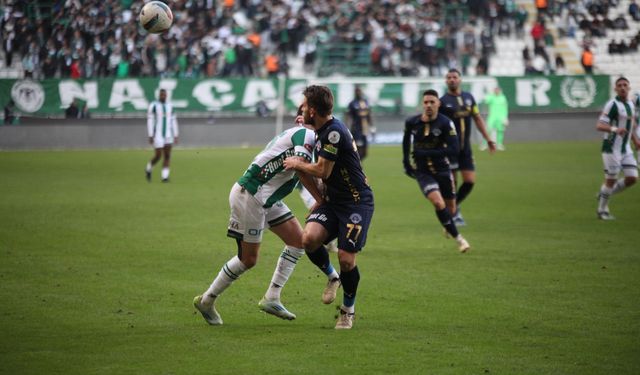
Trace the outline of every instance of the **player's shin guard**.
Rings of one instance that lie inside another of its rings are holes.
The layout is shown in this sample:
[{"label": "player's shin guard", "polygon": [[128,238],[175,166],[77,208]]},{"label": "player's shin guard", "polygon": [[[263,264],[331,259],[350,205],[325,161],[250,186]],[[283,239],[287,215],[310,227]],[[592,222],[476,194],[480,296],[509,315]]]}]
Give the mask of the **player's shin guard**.
[{"label": "player's shin guard", "polygon": [[208,303],[213,299],[220,295],[225,290],[247,270],[246,266],[242,263],[238,257],[234,256],[224,265],[206,292],[203,296],[203,303]]},{"label": "player's shin guard", "polygon": [[360,277],[359,271],[357,265],[354,268],[348,271],[341,271],[340,276],[341,283],[343,288],[343,305],[348,311],[346,312],[353,313],[354,311],[354,307],[356,296],[357,288],[359,283]]},{"label": "player's shin guard", "polygon": [[304,255],[304,250],[286,245],[279,258],[274,272],[272,278],[271,283],[265,295],[266,299],[270,300],[279,299],[281,290],[294,270],[298,260]]},{"label": "player's shin guard", "polygon": [[457,237],[459,233],[453,221],[449,211],[446,207],[441,210],[436,210],[436,214],[438,218],[442,225],[446,230],[453,238]]},{"label": "player's shin guard", "polygon": [[601,187],[598,202],[598,211],[599,213],[603,212],[607,212],[609,211],[608,202],[613,190],[612,188],[608,188],[604,183]]},{"label": "player's shin guard", "polygon": [[458,205],[469,195],[473,188],[474,184],[474,183],[467,182],[463,182],[456,194],[456,201]]},{"label": "player's shin guard", "polygon": [[331,264],[328,252],[325,246],[321,245],[320,247],[313,252],[307,252],[307,255],[311,262],[315,265],[324,273],[328,276],[335,272],[334,268]]}]

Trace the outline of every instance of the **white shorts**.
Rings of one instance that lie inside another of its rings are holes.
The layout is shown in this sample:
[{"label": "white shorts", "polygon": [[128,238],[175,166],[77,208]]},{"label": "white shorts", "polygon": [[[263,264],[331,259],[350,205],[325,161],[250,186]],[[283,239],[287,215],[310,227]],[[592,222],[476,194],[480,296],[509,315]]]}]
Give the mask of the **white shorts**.
[{"label": "white shorts", "polygon": [[603,153],[602,156],[604,166],[605,176],[606,179],[616,179],[621,171],[623,172],[625,177],[638,177],[637,161],[632,153],[619,154]]},{"label": "white shorts", "polygon": [[276,202],[271,208],[264,208],[258,200],[237,183],[235,183],[232,188],[229,197],[229,202],[231,211],[227,235],[230,237],[242,240],[251,243],[260,243],[265,227],[269,228],[288,221],[294,217],[289,208],[281,201]]},{"label": "white shorts", "polygon": [[155,137],[153,143],[154,148],[164,148],[165,145],[172,145],[175,139],[171,136],[167,136],[169,137]]}]

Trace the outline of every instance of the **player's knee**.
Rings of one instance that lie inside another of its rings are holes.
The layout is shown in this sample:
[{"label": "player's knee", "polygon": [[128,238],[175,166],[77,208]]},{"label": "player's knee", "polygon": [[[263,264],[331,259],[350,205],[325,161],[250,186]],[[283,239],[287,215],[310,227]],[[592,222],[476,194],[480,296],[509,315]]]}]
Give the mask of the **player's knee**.
[{"label": "player's knee", "polygon": [[258,259],[258,255],[256,254],[243,254],[242,258],[241,260],[247,269],[249,269],[253,267],[257,264]]},{"label": "player's knee", "polygon": [[340,270],[344,272],[344,271],[348,271],[352,270],[355,266],[356,265],[355,260],[355,254],[349,253],[345,251],[340,251],[338,255],[338,258],[340,266]]},{"label": "player's knee", "polygon": [[322,244],[322,240],[319,238],[317,234],[305,230],[303,233],[302,240],[302,247],[308,251],[315,251]]}]

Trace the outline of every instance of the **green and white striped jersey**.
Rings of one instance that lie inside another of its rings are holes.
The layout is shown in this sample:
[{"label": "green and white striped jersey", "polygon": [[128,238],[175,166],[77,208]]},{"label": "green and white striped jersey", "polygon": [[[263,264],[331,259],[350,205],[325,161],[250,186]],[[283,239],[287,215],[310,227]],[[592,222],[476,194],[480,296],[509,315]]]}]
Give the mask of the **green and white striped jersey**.
[{"label": "green and white striped jersey", "polygon": [[640,93],[636,93],[634,96],[633,101],[635,113],[636,126],[638,126],[640,123]]},{"label": "green and white striped jersey", "polygon": [[237,182],[242,186],[267,208],[288,195],[295,187],[298,181],[298,177],[293,170],[285,170],[283,166],[284,159],[290,156],[300,156],[311,162],[312,154],[315,143],[315,132],[301,126],[297,126],[286,130],[274,138],[254,159],[249,167]]},{"label": "green and white striped jersey", "polygon": [[614,132],[610,133],[604,133],[602,148],[602,153],[619,153],[621,154],[632,153],[629,140],[631,136],[632,126],[632,122],[635,110],[634,104],[630,99],[623,101],[617,96],[607,102],[601,115],[599,121],[614,126],[621,128],[625,128],[628,133],[624,136],[620,136]]},{"label": "green and white striped jersey", "polygon": [[157,138],[178,137],[178,123],[171,103],[167,102],[163,103],[158,100],[151,102],[148,109],[148,118],[147,122],[148,132],[148,136]]}]

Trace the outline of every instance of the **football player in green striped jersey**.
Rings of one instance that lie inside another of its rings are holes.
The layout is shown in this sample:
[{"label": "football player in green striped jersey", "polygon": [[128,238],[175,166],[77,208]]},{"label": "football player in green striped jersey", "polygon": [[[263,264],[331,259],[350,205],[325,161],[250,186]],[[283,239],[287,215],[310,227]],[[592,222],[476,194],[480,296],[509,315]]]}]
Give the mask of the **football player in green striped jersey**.
[{"label": "football player in green striped jersey", "polygon": [[148,131],[149,142],[154,148],[154,155],[151,160],[147,163],[145,170],[146,178],[150,183],[153,166],[164,156],[161,174],[162,182],[169,182],[170,166],[170,160],[173,143],[178,144],[178,122],[172,105],[167,99],[167,92],[164,88],[159,91],[159,96],[158,100],[151,103],[148,109],[147,127]]},{"label": "football player in green striped jersey", "polygon": [[[598,200],[597,217],[602,220],[612,220],[616,218],[609,211],[609,201],[611,196],[622,191],[628,187],[636,183],[638,176],[637,162],[632,151],[630,144],[632,142],[638,147],[640,142],[635,131],[635,111],[634,104],[629,97],[630,89],[630,81],[624,77],[620,77],[615,82],[615,91],[617,96],[607,102],[596,126],[597,130],[603,132],[602,153],[605,175],[605,179],[599,191]],[[624,177],[618,177],[622,171]]]}]

